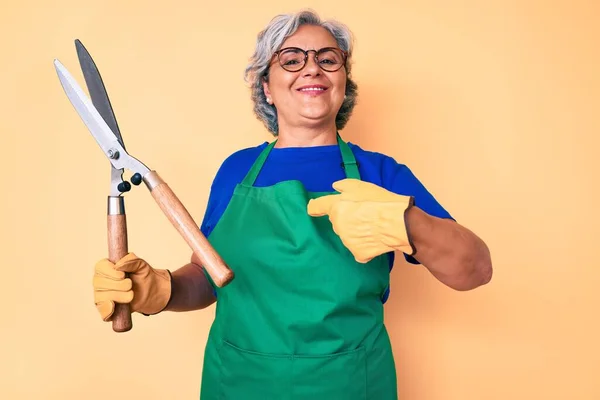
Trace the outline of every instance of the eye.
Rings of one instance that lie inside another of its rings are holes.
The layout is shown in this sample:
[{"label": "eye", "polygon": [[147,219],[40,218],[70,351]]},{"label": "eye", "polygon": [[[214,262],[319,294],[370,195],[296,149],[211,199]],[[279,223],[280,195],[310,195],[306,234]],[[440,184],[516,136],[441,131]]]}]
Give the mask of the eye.
[{"label": "eye", "polygon": [[293,65],[300,64],[304,62],[304,53],[298,50],[293,49],[289,49],[284,51],[279,54],[279,60],[282,65]]},{"label": "eye", "polygon": [[343,59],[342,55],[340,52],[333,49],[326,49],[328,50],[324,50],[318,55],[318,59],[320,63],[324,64],[333,65],[337,65],[341,63]]}]

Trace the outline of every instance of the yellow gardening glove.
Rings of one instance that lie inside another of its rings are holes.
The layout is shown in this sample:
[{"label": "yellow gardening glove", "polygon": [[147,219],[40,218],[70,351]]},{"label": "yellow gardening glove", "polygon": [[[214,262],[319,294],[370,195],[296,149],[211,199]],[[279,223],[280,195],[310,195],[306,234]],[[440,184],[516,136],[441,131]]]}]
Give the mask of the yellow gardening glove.
[{"label": "yellow gardening glove", "polygon": [[[149,315],[158,313],[164,309],[171,296],[171,276],[169,271],[155,269],[131,252],[114,264],[107,259],[100,260],[95,266],[95,271],[93,279],[94,299],[96,306],[103,320],[110,321],[116,303],[129,303],[131,311]],[[126,273],[130,274],[128,278],[124,278]]]},{"label": "yellow gardening glove", "polygon": [[409,239],[404,217],[405,213],[414,203],[413,198],[409,196],[398,195],[371,183],[355,179],[344,179],[334,183],[333,188],[340,193],[325,196],[310,200],[307,207],[308,214],[315,217],[328,215],[334,230],[344,244],[355,257],[356,261],[365,263],[377,256],[395,250],[399,250],[410,255],[414,253],[414,248]]}]

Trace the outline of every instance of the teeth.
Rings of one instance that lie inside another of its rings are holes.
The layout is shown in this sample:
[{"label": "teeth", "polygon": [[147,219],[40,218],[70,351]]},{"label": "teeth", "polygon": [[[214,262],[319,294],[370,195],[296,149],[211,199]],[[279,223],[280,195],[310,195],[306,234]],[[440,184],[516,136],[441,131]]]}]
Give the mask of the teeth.
[{"label": "teeth", "polygon": [[305,88],[301,89],[301,91],[322,91],[325,89],[321,88]]}]

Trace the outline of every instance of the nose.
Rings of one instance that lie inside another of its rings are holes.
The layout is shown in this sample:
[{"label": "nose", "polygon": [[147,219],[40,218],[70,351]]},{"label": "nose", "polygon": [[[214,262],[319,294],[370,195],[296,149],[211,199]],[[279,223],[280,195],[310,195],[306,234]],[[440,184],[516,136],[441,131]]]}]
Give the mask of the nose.
[{"label": "nose", "polygon": [[306,64],[303,70],[303,75],[307,76],[312,75],[318,75],[322,72],[320,67],[315,59],[315,54],[312,50],[308,55],[307,59]]}]

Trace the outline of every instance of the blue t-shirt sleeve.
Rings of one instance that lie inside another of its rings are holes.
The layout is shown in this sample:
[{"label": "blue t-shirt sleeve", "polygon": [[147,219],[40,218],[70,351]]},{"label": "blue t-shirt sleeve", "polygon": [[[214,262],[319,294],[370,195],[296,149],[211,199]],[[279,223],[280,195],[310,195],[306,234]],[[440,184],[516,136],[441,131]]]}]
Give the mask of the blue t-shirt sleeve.
[{"label": "blue t-shirt sleeve", "polygon": [[[212,188],[209,192],[209,196],[205,213],[202,220],[199,228],[202,233],[206,238],[211,234],[213,224],[212,221],[214,217],[218,202],[218,197],[215,192]],[[213,286],[213,294],[216,298],[217,292]],[[204,270],[205,275],[210,279],[208,273]]]},{"label": "blue t-shirt sleeve", "polygon": [[223,190],[219,190],[219,185],[221,168],[217,173],[211,185],[209,192],[206,209],[200,226],[200,230],[207,238],[210,234],[214,225],[214,221],[217,216],[219,205],[223,200],[220,194]]},{"label": "blue t-shirt sleeve", "polygon": [[[219,221],[225,210],[233,194],[236,185],[240,183],[259,153],[267,145],[264,143],[259,146],[244,149],[237,151],[226,158],[219,167],[212,182],[209,193],[206,209],[199,228],[203,235],[208,238]],[[216,298],[217,292],[213,287],[213,292]]]},{"label": "blue t-shirt sleeve", "polygon": [[210,189],[206,210],[204,214],[203,218],[201,222],[200,229],[204,236],[208,237],[211,231],[211,216],[213,216],[216,208],[216,204],[218,201],[214,191]]},{"label": "blue t-shirt sleeve", "polygon": [[[414,205],[430,215],[442,218],[454,219],[450,214],[437,200],[434,196],[406,165],[400,164],[390,158],[387,161],[387,168],[384,167],[383,182],[383,186],[390,191],[402,195],[413,196],[414,200]],[[405,260],[409,263],[417,265],[420,264],[418,260],[407,254],[403,253]],[[385,304],[390,295],[390,287],[388,287],[383,296],[382,300]],[[394,265],[395,256],[393,252],[389,253],[390,265],[390,271]]]},{"label": "blue t-shirt sleeve", "polygon": [[241,182],[245,175],[257,156],[265,145],[262,145],[237,151],[226,158],[219,167],[212,182],[206,209],[200,228],[202,232],[205,236],[209,236],[225,210],[233,194],[236,185]]}]

